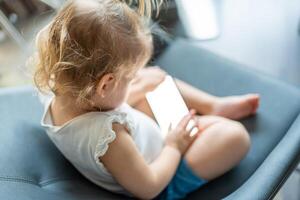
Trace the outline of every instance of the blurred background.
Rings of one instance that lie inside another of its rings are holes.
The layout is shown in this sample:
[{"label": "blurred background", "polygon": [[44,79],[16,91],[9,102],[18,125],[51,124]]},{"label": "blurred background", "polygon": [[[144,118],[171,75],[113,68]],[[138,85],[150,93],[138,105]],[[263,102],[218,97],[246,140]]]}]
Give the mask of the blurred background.
[{"label": "blurred background", "polygon": [[[192,6],[182,4],[183,0],[170,1],[164,6],[158,18],[153,19],[161,26],[157,29],[156,40],[157,51],[155,56],[159,56],[162,50],[176,37],[188,37],[201,47],[222,56],[240,63],[257,72],[270,75],[296,87],[300,87],[300,0],[242,0],[238,1],[232,0],[188,0]],[[35,52],[34,39],[38,31],[50,21],[65,0],[0,0],[0,87],[9,87],[19,85],[30,84],[32,80],[27,60]],[[279,192],[275,199],[300,200],[300,175],[297,169]],[[183,7],[187,8],[188,14],[184,11]]]},{"label": "blurred background", "polygon": [[38,0],[0,0],[0,76],[0,87],[3,87],[27,84],[31,82],[30,72],[28,69],[27,61],[34,50],[34,38],[39,29],[49,22],[55,12],[50,6]]}]

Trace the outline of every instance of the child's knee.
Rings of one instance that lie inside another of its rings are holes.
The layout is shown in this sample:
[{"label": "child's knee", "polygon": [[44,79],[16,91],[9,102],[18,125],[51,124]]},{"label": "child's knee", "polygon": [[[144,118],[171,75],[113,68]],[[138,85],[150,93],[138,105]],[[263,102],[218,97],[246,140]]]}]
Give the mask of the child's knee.
[{"label": "child's knee", "polygon": [[245,128],[241,123],[234,121],[230,120],[226,122],[226,126],[225,130],[227,130],[225,135],[227,135],[225,137],[227,141],[227,144],[233,148],[236,153],[237,151],[237,156],[244,157],[248,151],[251,143],[249,134]]}]

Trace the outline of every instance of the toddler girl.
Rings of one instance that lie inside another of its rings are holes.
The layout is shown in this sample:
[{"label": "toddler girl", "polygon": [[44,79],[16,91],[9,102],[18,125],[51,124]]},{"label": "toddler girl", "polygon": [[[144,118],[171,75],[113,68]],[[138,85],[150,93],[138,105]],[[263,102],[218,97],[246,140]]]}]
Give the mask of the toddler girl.
[{"label": "toddler girl", "polygon": [[[37,68],[34,79],[37,87],[44,92],[42,95],[45,108],[41,124],[46,130],[49,137],[63,154],[74,166],[78,171],[95,184],[110,191],[144,199],[156,198],[161,199],[179,199],[229,170],[243,158],[248,150],[250,143],[248,133],[240,123],[224,118],[239,119],[254,113],[258,106],[259,96],[254,94],[222,98],[216,97],[203,92],[179,80],[175,80],[189,108],[193,108],[169,134],[164,141],[145,98],[145,93],[154,89],[164,78],[165,72],[156,67],[143,68],[151,57],[153,48],[151,34],[148,23],[152,1],[158,8],[161,2],[155,1],[138,0],[135,5],[137,9],[130,8],[127,1],[115,0],[74,0],[68,2],[48,26],[41,30],[37,38],[38,53],[37,62]],[[189,120],[195,120],[199,131],[194,137],[189,136],[190,130],[185,130]],[[195,111],[204,115],[200,117],[195,115]]]}]

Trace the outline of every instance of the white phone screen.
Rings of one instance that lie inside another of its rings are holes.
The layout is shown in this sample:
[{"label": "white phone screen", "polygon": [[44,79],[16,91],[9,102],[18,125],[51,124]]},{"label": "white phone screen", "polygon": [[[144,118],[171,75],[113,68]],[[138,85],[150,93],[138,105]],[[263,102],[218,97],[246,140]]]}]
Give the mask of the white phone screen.
[{"label": "white phone screen", "polygon": [[[175,128],[184,116],[188,114],[189,111],[176,85],[172,77],[168,75],[162,83],[154,90],[146,94],[146,98],[159,125],[162,131],[164,139],[169,130],[169,127]],[[194,121],[192,120],[188,123],[187,130],[194,126]],[[194,128],[191,133],[192,135],[198,132],[198,128]]]}]

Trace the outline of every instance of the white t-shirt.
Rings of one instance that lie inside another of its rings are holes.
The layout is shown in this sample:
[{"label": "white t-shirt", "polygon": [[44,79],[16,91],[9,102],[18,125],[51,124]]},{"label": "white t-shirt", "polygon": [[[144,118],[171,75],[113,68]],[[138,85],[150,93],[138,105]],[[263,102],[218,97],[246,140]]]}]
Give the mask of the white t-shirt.
[{"label": "white t-shirt", "polygon": [[94,183],[110,191],[127,195],[132,195],[116,182],[116,181],[99,160],[100,156],[104,155],[109,147],[109,143],[115,139],[116,134],[112,129],[112,123],[117,122],[126,126],[141,154],[147,163],[151,163],[160,153],[163,147],[164,143],[160,128],[158,126],[150,117],[124,103],[118,108],[114,110],[106,112],[90,112],[74,118],[61,126],[54,126],[51,119],[51,115],[49,111],[49,107],[54,96],[53,94],[48,95],[40,94],[40,99],[44,106],[44,113],[40,124],[46,129],[47,134],[56,146],[81,174]]}]

